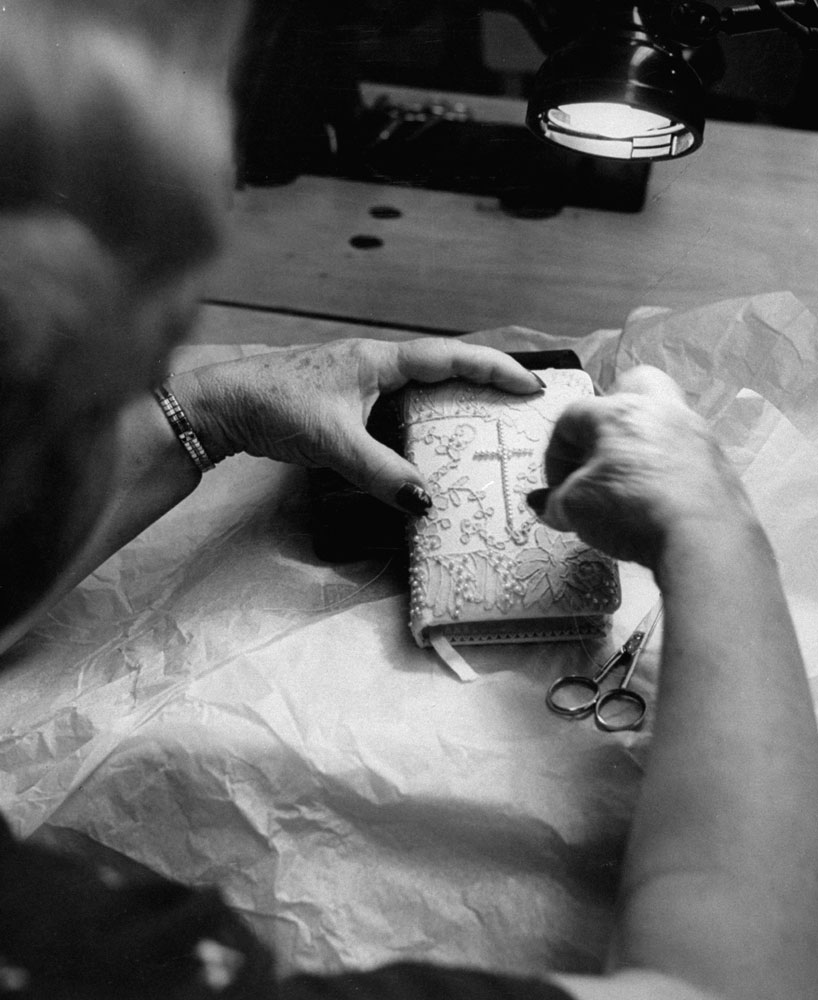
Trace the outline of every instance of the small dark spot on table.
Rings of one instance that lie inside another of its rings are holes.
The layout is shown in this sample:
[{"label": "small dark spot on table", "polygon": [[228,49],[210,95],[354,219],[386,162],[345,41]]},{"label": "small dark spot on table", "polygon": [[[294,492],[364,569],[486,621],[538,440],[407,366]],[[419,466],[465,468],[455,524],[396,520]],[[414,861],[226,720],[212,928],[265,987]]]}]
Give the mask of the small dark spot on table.
[{"label": "small dark spot on table", "polygon": [[400,218],[403,213],[398,209],[392,206],[384,205],[370,207],[369,214],[376,219],[393,219]]},{"label": "small dark spot on table", "polygon": [[349,241],[350,245],[357,249],[375,249],[383,246],[383,240],[375,236],[361,234],[352,237]]}]

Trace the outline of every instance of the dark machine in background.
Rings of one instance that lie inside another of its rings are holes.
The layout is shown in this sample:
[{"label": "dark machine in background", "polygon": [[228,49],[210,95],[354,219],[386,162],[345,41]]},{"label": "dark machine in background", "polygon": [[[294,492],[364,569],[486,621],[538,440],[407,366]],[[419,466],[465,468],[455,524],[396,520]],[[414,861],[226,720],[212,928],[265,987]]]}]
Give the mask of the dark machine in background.
[{"label": "dark machine in background", "polygon": [[[364,107],[360,93],[361,80],[465,94],[529,97],[541,56],[584,30],[597,0],[255,0],[236,80],[240,182],[251,185],[284,184],[303,172],[496,196],[507,211],[517,215],[546,216],[569,204],[638,212],[643,203],[650,164],[605,160],[541,143],[523,126],[476,121],[467,102],[380,102]],[[815,127],[816,56],[784,31],[768,31],[739,38],[711,38],[687,54],[707,88],[705,116],[810,128]],[[801,0],[792,6],[809,11],[815,0]]]},{"label": "dark machine in background", "polygon": [[537,217],[555,214],[565,203],[636,212],[643,204],[649,165],[608,163],[544,146],[523,126],[478,122],[467,104],[434,102],[399,104],[382,101],[364,108],[358,82],[365,80],[474,94],[504,94],[503,76],[484,65],[481,44],[481,10],[475,3],[406,0],[402,2],[335,2],[323,0],[265,2],[257,0],[236,85],[239,119],[240,181],[250,185],[282,185],[303,172],[495,196],[510,214]]}]

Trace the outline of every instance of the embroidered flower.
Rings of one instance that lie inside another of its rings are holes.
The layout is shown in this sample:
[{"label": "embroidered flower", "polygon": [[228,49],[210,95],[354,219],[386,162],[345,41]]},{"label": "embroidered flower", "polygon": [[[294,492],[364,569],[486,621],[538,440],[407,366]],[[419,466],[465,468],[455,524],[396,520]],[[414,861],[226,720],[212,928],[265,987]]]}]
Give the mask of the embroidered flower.
[{"label": "embroidered flower", "polygon": [[472,444],[476,436],[476,429],[467,424],[458,424],[449,434],[433,429],[428,430],[421,441],[428,446],[433,446],[435,455],[448,457],[450,461],[456,463],[470,444]]},{"label": "embroidered flower", "polygon": [[615,610],[620,601],[620,593],[617,575],[614,571],[612,560],[590,548],[577,551],[566,563],[566,579],[568,604],[572,609],[587,611],[590,605],[596,610],[602,612]]},{"label": "embroidered flower", "polygon": [[517,561],[516,576],[525,583],[524,606],[529,608],[542,601],[550,605],[562,604],[565,610],[586,613],[592,609],[600,611],[612,610],[618,605],[619,593],[611,560],[587,546],[577,547],[576,538],[551,531],[540,524],[534,531],[534,547],[525,549]]},{"label": "embroidered flower", "polygon": [[534,546],[524,550],[519,557],[515,569],[515,577],[526,585],[522,600],[524,607],[529,608],[538,603],[556,604],[561,600],[565,592],[565,568],[553,550],[553,540],[546,529],[540,525],[535,529],[533,538]]}]

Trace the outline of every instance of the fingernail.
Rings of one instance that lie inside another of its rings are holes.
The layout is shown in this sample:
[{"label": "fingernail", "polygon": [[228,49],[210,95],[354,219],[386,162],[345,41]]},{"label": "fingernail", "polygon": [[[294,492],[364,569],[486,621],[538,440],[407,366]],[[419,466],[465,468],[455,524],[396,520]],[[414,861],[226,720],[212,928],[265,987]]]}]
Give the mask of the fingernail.
[{"label": "fingernail", "polygon": [[416,484],[407,482],[403,484],[396,494],[395,499],[397,504],[408,513],[418,516],[425,515],[432,505],[432,500],[429,494],[422,488]]},{"label": "fingernail", "polygon": [[549,495],[551,491],[549,488],[539,488],[528,493],[526,497],[526,502],[538,517],[542,517],[546,508]]},{"label": "fingernail", "polygon": [[536,371],[531,371],[530,373],[535,379],[543,390],[547,388],[546,384]]}]

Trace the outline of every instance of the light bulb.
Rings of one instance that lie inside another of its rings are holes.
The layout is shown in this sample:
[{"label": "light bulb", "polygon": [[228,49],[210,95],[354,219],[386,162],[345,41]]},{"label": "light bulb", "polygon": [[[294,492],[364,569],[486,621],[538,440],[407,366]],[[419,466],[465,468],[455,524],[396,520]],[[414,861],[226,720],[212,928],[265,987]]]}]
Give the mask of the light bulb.
[{"label": "light bulb", "polygon": [[625,139],[648,134],[652,131],[666,129],[672,125],[671,120],[658,114],[615,102],[584,102],[563,104],[549,111],[549,119],[555,124],[586,136],[600,136],[613,139]]}]

